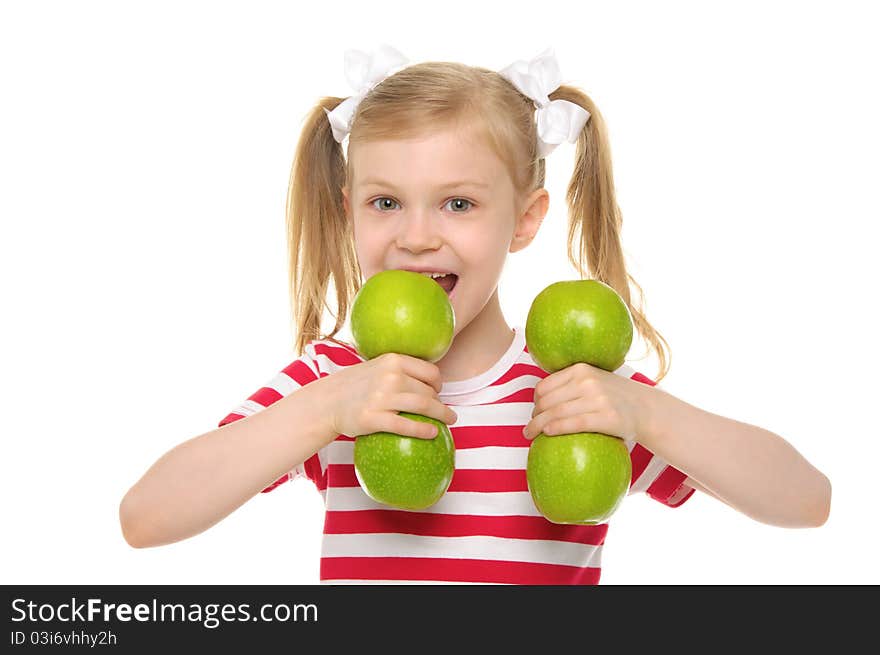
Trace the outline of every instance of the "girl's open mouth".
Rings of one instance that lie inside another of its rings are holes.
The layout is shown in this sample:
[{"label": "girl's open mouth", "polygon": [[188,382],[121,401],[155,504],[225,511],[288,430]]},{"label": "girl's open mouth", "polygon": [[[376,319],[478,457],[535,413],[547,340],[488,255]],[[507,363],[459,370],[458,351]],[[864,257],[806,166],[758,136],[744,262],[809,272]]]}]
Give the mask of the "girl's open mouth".
[{"label": "girl's open mouth", "polygon": [[435,278],[435,280],[446,292],[448,296],[455,286],[458,280],[458,275],[451,273],[439,278]]}]

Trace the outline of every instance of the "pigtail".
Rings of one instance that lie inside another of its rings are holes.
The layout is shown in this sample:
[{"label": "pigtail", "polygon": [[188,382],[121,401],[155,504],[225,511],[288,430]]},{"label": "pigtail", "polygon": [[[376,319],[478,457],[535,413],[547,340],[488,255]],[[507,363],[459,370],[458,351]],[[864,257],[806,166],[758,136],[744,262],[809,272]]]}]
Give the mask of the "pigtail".
[{"label": "pigtail", "polygon": [[[325,110],[331,111],[345,99],[325,96],[306,116],[291,170],[285,213],[289,254],[288,280],[292,313],[296,332],[295,347],[298,355],[302,354],[305,346],[310,340],[331,338],[338,333],[345,321],[349,305],[357,291],[360,278],[350,223],[345,214],[341,190],[345,182],[345,163],[341,144],[335,141]],[[321,323],[325,306],[337,322],[329,335],[321,335]],[[327,305],[327,293],[331,278],[337,297],[336,313]]]},{"label": "pigtail", "polygon": [[[636,330],[657,354],[660,367],[656,382],[662,380],[668,372],[669,344],[647,320],[643,312],[644,296],[642,288],[627,271],[620,238],[622,223],[622,216],[616,200],[610,148],[606,127],[603,117],[590,98],[579,89],[564,85],[550,95],[551,100],[564,99],[579,105],[591,114],[576,143],[576,158],[574,171],[567,190],[567,202],[569,210],[568,255],[570,261],[582,277],[591,277],[607,284],[616,290],[630,310]],[[634,306],[631,300],[630,283],[639,291],[639,306]]]}]

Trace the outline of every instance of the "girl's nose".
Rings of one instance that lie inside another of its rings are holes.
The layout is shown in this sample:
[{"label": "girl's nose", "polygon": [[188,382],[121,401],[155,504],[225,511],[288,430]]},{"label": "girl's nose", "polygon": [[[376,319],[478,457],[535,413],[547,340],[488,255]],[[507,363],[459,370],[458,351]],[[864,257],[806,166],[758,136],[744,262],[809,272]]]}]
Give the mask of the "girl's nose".
[{"label": "girl's nose", "polygon": [[401,217],[399,230],[396,239],[398,247],[413,252],[436,249],[440,246],[441,240],[437,223],[438,217],[434,216],[429,209],[411,211]]}]

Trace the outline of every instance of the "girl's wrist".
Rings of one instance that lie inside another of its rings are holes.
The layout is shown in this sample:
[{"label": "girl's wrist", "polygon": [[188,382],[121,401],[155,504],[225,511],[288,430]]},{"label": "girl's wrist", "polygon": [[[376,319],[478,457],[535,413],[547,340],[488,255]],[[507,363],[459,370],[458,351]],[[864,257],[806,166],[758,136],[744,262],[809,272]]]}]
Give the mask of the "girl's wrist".
[{"label": "girl's wrist", "polygon": [[664,391],[653,386],[637,382],[639,390],[637,395],[638,399],[637,440],[647,448],[653,450],[652,445],[657,440],[659,433],[659,424],[660,418],[667,409],[668,403],[674,397]]},{"label": "girl's wrist", "polygon": [[312,390],[311,404],[317,417],[316,422],[325,438],[326,444],[332,442],[340,433],[336,424],[335,409],[340,406],[337,394],[337,385],[331,374],[322,377],[308,385]]}]

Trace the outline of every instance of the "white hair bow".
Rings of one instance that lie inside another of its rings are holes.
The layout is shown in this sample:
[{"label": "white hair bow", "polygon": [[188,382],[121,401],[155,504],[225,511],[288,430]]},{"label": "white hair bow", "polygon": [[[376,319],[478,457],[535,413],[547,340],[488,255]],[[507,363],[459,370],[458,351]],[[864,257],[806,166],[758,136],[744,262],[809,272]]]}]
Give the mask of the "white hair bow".
[{"label": "white hair bow", "polygon": [[345,50],[345,76],[350,86],[355,90],[356,94],[348,98],[337,106],[333,111],[324,110],[328,117],[336,141],[341,144],[350,131],[352,119],[357,107],[370,90],[390,75],[406,66],[408,62],[405,56],[391,46],[383,45],[371,54],[356,50]]},{"label": "white hair bow", "polygon": [[[538,140],[538,155],[542,158],[546,157],[563,141],[574,143],[590,116],[589,112],[578,105],[565,100],[550,100],[549,95],[561,85],[561,73],[552,49],[548,49],[530,61],[518,61],[498,72],[535,103]],[[332,111],[324,110],[330,123],[335,140],[341,144],[350,131],[352,120],[358,106],[369,91],[389,76],[405,67],[408,63],[407,58],[391,46],[383,45],[371,54],[356,50],[345,50],[345,77],[356,93],[341,103]]]},{"label": "white hair bow", "polygon": [[551,101],[548,96],[561,85],[562,79],[560,69],[552,48],[546,50],[530,61],[519,60],[498,72],[535,103],[538,140],[538,157],[543,158],[550,154],[562,141],[575,142],[590,116],[589,112],[577,104],[561,99]]}]

